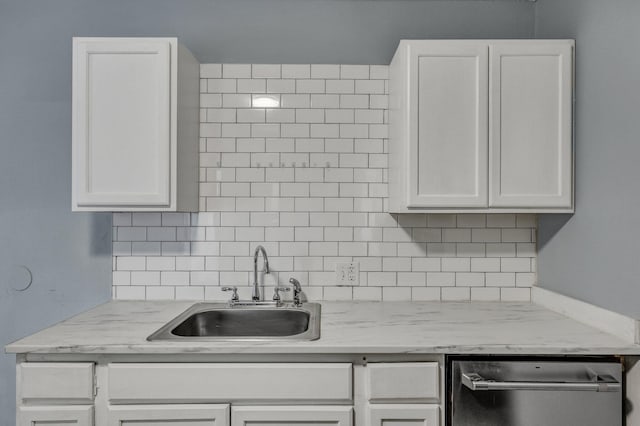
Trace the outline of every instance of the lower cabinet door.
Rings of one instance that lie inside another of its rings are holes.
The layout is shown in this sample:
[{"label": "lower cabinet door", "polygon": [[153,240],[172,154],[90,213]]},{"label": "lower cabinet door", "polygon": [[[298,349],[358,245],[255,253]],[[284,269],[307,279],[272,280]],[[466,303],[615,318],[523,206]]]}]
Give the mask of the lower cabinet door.
[{"label": "lower cabinet door", "polygon": [[187,424],[190,426],[229,426],[229,405],[225,404],[218,405],[206,404],[167,404],[165,405],[141,405],[119,406],[109,406],[108,411],[108,426],[156,426],[160,424],[164,426],[183,426]]},{"label": "lower cabinet door", "polygon": [[288,406],[284,407],[268,406],[232,406],[231,426],[352,426],[353,422],[353,408],[350,406]]},{"label": "lower cabinet door", "polygon": [[17,412],[17,426],[94,426],[94,411],[93,406],[20,406]]},{"label": "lower cabinet door", "polygon": [[440,423],[439,419],[440,413],[439,406],[435,405],[421,404],[373,404],[368,407],[369,420],[369,426],[438,426]]}]

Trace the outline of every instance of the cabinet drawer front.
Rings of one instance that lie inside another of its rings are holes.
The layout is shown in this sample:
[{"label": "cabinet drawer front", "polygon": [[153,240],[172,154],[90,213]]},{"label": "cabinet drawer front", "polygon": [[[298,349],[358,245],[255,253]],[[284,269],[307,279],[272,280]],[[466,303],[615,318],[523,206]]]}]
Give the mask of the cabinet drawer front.
[{"label": "cabinet drawer front", "polygon": [[353,408],[349,406],[297,406],[283,407],[261,406],[250,406],[246,407],[232,407],[232,419],[231,426],[268,426],[273,425],[284,426],[288,425],[293,426],[352,426],[353,420]]},{"label": "cabinet drawer front", "polygon": [[17,414],[17,425],[20,426],[78,426],[93,426],[94,422],[94,410],[93,406],[31,406],[27,407],[19,407]]},{"label": "cabinet drawer front", "polygon": [[369,406],[369,426],[383,426],[400,424],[404,426],[438,426],[440,423],[440,413],[439,406],[435,405],[415,404],[398,405],[394,404],[383,405],[383,404]]},{"label": "cabinet drawer front", "polygon": [[349,402],[352,398],[352,364],[344,363],[320,364],[310,363],[287,364],[225,363],[182,364],[176,363],[156,363],[152,364],[134,363],[109,365],[109,398],[112,404],[132,402],[170,401],[175,402],[199,402],[268,401],[293,403],[313,401],[324,402]]},{"label": "cabinet drawer front", "polygon": [[17,373],[19,396],[23,401],[46,400],[58,400],[79,403],[85,402],[89,403],[93,401],[94,395],[94,363],[20,363],[17,368]]},{"label": "cabinet drawer front", "polygon": [[108,406],[108,419],[107,426],[150,426],[160,424],[164,426],[179,426],[187,424],[191,426],[227,426],[229,423],[229,405],[193,404],[170,404],[166,405]]},{"label": "cabinet drawer front", "polygon": [[423,363],[389,363],[371,364],[367,365],[368,375],[368,398],[370,402],[431,402],[439,400],[439,378],[437,362],[425,362]]}]

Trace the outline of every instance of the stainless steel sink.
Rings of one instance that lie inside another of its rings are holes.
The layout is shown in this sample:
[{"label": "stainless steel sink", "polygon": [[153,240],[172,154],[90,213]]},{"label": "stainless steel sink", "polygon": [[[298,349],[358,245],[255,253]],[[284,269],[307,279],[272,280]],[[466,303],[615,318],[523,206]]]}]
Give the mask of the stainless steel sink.
[{"label": "stainless steel sink", "polygon": [[299,307],[292,304],[241,304],[231,305],[224,303],[198,303],[191,307],[147,338],[148,341],[161,340],[187,341],[252,340],[314,340],[320,337],[320,303],[306,303]]}]

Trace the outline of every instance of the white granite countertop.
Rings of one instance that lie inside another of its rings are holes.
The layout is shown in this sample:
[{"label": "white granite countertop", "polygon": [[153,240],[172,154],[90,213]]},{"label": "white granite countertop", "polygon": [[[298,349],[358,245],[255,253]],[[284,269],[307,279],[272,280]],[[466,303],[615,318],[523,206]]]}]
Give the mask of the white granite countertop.
[{"label": "white granite countertop", "polygon": [[615,354],[619,355],[640,354],[640,345],[635,345],[537,305],[529,303],[433,302],[322,302],[321,339],[314,341],[241,342],[147,341],[148,336],[194,303],[186,301],[153,302],[149,301],[112,301],[8,345],[6,351],[12,353],[66,354],[355,354]]}]

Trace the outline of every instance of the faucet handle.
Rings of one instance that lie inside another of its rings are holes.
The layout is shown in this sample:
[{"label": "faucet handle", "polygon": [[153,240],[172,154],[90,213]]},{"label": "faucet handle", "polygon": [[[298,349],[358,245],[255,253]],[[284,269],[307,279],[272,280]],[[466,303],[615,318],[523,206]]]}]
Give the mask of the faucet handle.
[{"label": "faucet handle", "polygon": [[280,302],[281,300],[281,298],[279,292],[282,291],[286,292],[290,291],[290,288],[286,287],[275,286],[274,291],[273,302]]},{"label": "faucet handle", "polygon": [[299,306],[298,307],[302,305],[302,303],[300,295],[302,291],[301,286],[298,280],[292,277],[289,280],[293,287],[293,299],[295,306]]},{"label": "faucet handle", "polygon": [[237,287],[222,287],[222,289],[221,290],[225,292],[231,291],[233,292],[230,302],[234,303],[239,301],[239,297],[237,291]]}]

